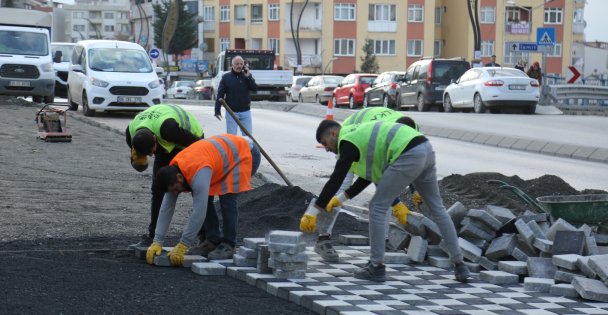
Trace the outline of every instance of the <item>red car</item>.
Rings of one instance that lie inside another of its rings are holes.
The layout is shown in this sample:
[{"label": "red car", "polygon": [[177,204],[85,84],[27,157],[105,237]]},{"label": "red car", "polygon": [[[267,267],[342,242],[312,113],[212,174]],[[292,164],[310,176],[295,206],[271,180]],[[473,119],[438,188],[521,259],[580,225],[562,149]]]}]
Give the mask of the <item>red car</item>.
[{"label": "red car", "polygon": [[365,89],[368,88],[378,75],[377,74],[361,73],[354,74],[351,74],[344,78],[344,80],[334,89],[332,97],[333,106],[338,107],[341,105],[348,105],[349,109],[354,109],[362,104]]}]

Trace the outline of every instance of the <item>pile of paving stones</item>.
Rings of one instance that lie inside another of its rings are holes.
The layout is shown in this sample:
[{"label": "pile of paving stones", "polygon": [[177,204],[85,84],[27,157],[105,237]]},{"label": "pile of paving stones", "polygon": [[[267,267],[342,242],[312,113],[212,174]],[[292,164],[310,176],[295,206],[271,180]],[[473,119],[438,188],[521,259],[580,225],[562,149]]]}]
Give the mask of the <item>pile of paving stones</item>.
[{"label": "pile of paving stones", "polygon": [[[578,228],[562,219],[555,220],[547,213],[535,213],[528,211],[516,217],[510,209],[489,205],[482,209],[468,209],[458,202],[449,208],[448,212],[458,231],[459,243],[469,269],[473,272],[478,273],[481,280],[495,284],[507,284],[523,282],[526,290],[552,293],[568,297],[580,296],[586,299],[608,302],[608,235],[594,233],[593,228],[585,224]],[[405,248],[411,261],[418,262],[428,261],[431,265],[442,268],[450,268],[451,264],[442,242],[438,226],[429,218],[414,212],[408,219],[408,224],[399,228],[391,227],[391,241],[400,248]]]}]

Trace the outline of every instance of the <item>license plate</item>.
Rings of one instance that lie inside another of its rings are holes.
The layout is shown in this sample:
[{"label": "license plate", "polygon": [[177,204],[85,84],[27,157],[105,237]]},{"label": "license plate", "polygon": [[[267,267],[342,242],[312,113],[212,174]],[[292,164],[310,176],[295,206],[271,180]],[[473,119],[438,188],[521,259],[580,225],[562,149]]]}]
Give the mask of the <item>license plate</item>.
[{"label": "license plate", "polygon": [[118,102],[123,103],[140,103],[141,101],[141,97],[122,96],[118,96],[117,99]]},{"label": "license plate", "polygon": [[509,85],[509,89],[512,90],[525,90],[526,86],[524,85]]},{"label": "license plate", "polygon": [[9,86],[18,87],[28,87],[30,86],[30,82],[28,81],[10,81],[9,84]]},{"label": "license plate", "polygon": [[258,91],[257,90],[257,94],[262,95],[270,95],[270,91],[262,90]]},{"label": "license plate", "polygon": [[440,86],[436,86],[436,88],[434,88],[438,91],[442,91],[445,90],[446,86],[442,85],[438,85]]}]

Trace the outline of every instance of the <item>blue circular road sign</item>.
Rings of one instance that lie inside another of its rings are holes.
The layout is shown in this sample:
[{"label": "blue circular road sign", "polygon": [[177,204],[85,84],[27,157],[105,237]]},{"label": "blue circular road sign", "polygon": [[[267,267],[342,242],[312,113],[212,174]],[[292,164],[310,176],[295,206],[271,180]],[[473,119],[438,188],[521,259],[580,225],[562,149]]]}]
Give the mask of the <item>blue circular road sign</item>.
[{"label": "blue circular road sign", "polygon": [[150,57],[153,59],[155,59],[159,57],[160,55],[160,53],[158,49],[154,48],[152,48],[149,52]]}]

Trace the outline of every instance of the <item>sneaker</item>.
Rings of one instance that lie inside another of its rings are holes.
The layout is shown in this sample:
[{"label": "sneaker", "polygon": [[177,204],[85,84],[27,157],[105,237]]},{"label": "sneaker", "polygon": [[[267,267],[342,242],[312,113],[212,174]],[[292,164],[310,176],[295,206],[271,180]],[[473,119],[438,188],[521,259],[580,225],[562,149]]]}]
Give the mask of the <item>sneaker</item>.
[{"label": "sneaker", "polygon": [[333,247],[331,243],[331,240],[318,240],[316,244],[315,243],[314,251],[321,256],[322,259],[327,262],[339,262],[339,256],[337,252]]},{"label": "sneaker", "polygon": [[200,255],[206,257],[210,254],[209,253],[216,249],[218,246],[218,244],[214,244],[214,243],[208,240],[203,240],[205,241],[201,242],[196,246],[191,248],[188,252],[189,255]]},{"label": "sneaker", "polygon": [[470,272],[469,272],[468,268],[464,262],[460,262],[460,263],[455,264],[454,269],[455,279],[460,282],[465,283],[467,283],[470,276]]},{"label": "sneaker", "polygon": [[375,266],[369,261],[366,266],[358,269],[354,271],[354,277],[358,279],[374,281],[381,282],[386,281],[386,271],[385,265],[381,265]]},{"label": "sneaker", "polygon": [[215,260],[232,259],[235,251],[234,246],[233,248],[230,244],[223,242],[222,243],[209,253],[207,257],[210,260]]},{"label": "sneaker", "polygon": [[149,247],[153,242],[153,238],[151,237],[147,234],[143,234],[141,237],[141,238],[140,242],[134,244],[130,244],[128,247],[129,250],[132,250],[138,247]]}]

